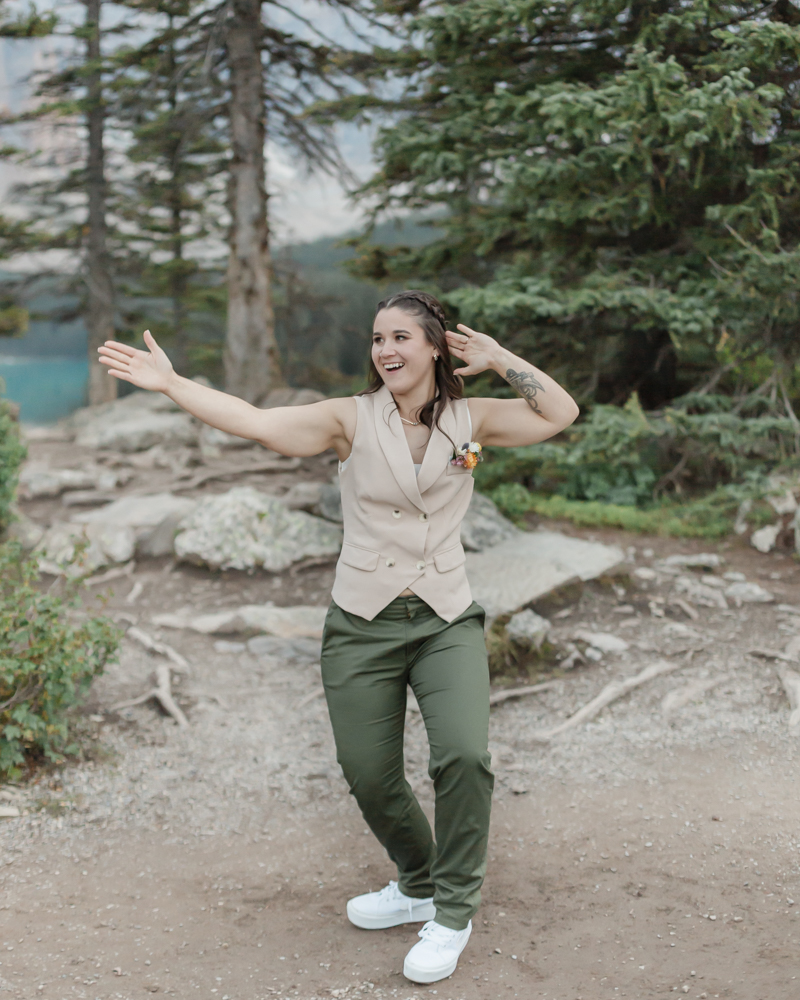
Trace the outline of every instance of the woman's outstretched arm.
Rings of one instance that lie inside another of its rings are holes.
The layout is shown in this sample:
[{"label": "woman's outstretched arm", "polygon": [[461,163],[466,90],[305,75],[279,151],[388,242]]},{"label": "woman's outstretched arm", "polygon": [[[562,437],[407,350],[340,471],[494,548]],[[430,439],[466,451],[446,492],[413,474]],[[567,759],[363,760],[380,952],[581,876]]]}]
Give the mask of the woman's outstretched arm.
[{"label": "woman's outstretched arm", "polygon": [[164,393],[184,410],[209,425],[235,435],[254,440],[281,454],[302,457],[314,455],[333,447],[342,460],[349,455],[356,422],[355,402],[351,399],[331,399],[304,406],[260,409],[232,395],[201,385],[177,374],[165,352],[159,347],[149,330],[144,332],[144,339],[148,350],[142,351],[118,342],[108,341],[98,349],[101,363],[107,367],[111,376],[131,383],[140,388]]},{"label": "woman's outstretched arm", "polygon": [[516,400],[486,398],[470,398],[469,403],[475,437],[481,444],[510,447],[533,444],[553,436],[572,424],[579,414],[579,408],[568,392],[544,372],[504,348],[489,336],[459,324],[458,333],[447,331],[449,351],[456,357],[466,362],[466,366],[455,370],[462,375],[474,375],[487,370],[495,370],[523,397]]}]

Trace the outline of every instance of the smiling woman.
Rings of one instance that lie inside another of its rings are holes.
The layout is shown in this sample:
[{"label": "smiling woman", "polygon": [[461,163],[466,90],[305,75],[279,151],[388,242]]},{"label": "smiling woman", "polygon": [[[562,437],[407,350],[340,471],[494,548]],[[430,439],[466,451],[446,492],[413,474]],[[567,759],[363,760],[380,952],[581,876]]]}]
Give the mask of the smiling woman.
[{"label": "smiling woman", "polygon": [[[148,330],[145,334],[146,352],[110,341],[99,352],[111,375],[166,394],[195,417],[230,433],[256,440],[285,455],[308,456],[333,447],[339,458],[344,538],[323,636],[322,674],[340,765],[367,822],[398,868],[398,882],[347,902],[347,917],[360,928],[377,929],[415,921],[427,921],[405,961],[404,975],[416,983],[434,982],[451,975],[469,938],[484,876],[493,778],[488,750],[489,680],[484,634],[484,610],[472,600],[459,529],[473,491],[472,470],[483,445],[520,446],[544,440],[570,425],[579,411],[568,393],[546,374],[503,348],[491,337],[462,325],[449,332],[442,304],[426,293],[414,290],[398,293],[378,306],[373,327],[369,387],[356,397],[263,411],[243,401],[178,376]],[[436,800],[436,845],[427,819],[403,775],[403,733],[408,685],[414,690],[428,732]],[[489,369],[499,372],[524,398],[515,400],[462,398],[463,378]],[[455,372],[451,355],[465,363]]]}]

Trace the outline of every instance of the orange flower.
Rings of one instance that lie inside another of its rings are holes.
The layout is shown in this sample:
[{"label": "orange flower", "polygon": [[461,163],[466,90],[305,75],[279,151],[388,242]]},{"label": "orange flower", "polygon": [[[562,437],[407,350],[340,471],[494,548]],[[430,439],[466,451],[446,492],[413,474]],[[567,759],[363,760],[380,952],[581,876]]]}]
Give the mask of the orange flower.
[{"label": "orange flower", "polygon": [[475,453],[470,451],[464,457],[464,465],[470,470],[474,468],[478,463],[478,458]]}]

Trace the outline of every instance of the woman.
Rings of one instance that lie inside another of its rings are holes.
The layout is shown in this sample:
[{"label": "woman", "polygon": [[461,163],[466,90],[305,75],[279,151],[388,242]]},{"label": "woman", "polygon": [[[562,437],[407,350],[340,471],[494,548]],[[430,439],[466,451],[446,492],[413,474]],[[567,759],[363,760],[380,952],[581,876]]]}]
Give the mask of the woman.
[{"label": "woman", "polygon": [[[284,455],[306,457],[334,448],[338,456],[345,535],[323,636],[322,674],[339,762],[366,821],[398,868],[398,881],[347,902],[350,922],[364,929],[386,928],[407,922],[426,921],[404,963],[404,976],[417,983],[432,983],[451,975],[470,935],[484,877],[493,779],[488,750],[489,680],[484,637],[484,612],[471,598],[459,528],[473,492],[472,472],[483,446],[523,446],[545,440],[571,424],[579,414],[577,404],[553,379],[502,347],[489,336],[459,324],[457,332],[447,331],[443,306],[426,292],[404,291],[379,304],[374,322],[369,388],[358,396],[265,410],[177,375],[149,331],[144,334],[148,352],[110,341],[98,350],[109,374],[141,388],[163,392],[189,413],[215,428],[256,441]],[[408,684],[416,695],[430,742],[429,772],[435,788],[435,837],[403,773],[403,732]],[[523,399],[462,398],[462,376],[496,370]],[[450,354],[466,363],[454,373]]]}]

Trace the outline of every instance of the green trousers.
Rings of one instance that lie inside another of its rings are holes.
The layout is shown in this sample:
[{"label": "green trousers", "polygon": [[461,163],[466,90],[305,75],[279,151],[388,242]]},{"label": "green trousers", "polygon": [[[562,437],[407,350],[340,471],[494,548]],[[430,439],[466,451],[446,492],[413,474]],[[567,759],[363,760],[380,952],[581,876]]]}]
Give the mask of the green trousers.
[{"label": "green trousers", "polygon": [[[488,749],[489,679],[484,636],[484,612],[476,603],[449,624],[418,597],[401,597],[393,601],[371,622],[331,604],[326,619],[321,657],[322,675],[340,766],[366,821],[397,867],[399,887],[408,896],[420,898],[433,896],[437,922],[456,930],[464,929],[477,910],[485,871],[493,777]],[[403,748],[407,685],[411,686],[420,707],[430,746],[429,772],[435,789],[435,843],[426,817],[405,778]]]}]

